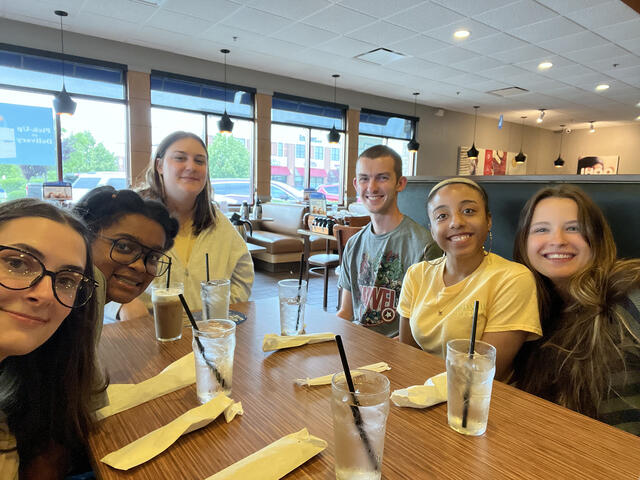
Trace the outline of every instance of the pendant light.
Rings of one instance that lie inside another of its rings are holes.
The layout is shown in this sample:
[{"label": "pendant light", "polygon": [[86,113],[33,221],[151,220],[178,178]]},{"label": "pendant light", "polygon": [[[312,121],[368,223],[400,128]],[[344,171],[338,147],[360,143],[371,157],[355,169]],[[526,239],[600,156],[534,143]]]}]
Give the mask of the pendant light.
[{"label": "pendant light", "polygon": [[554,161],[554,167],[557,168],[561,168],[564,166],[565,162],[561,157],[562,144],[564,129],[565,125],[560,125],[561,127],[561,134],[560,145],[559,154],[558,158]]},{"label": "pendant light", "polygon": [[62,90],[54,96],[53,104],[55,112],[59,115],[63,114],[74,115],[77,105],[66,91],[65,82],[64,44],[63,31],[62,18],[68,16],[67,11],[57,10],[53,13],[60,17],[61,52],[63,57],[62,60]]},{"label": "pendant light", "polygon": [[472,146],[467,152],[467,157],[471,159],[475,159],[477,158],[479,153],[475,146],[476,131],[477,123],[477,111],[479,107],[480,106],[474,106],[475,111],[474,130],[473,142]]},{"label": "pendant light", "polygon": [[[416,128],[414,128],[412,139],[408,142],[408,151],[411,153],[415,153],[419,150],[420,144],[417,142],[416,137],[417,121],[416,124]],[[414,92],[414,117],[418,118],[417,117],[417,96],[421,93],[417,92]]]},{"label": "pendant light", "polygon": [[590,121],[590,126],[589,133],[595,133],[595,130],[594,121]]},{"label": "pendant light", "polygon": [[[330,144],[338,144],[340,140],[340,134],[335,126],[335,119],[333,126],[328,135],[328,140]],[[333,74],[332,76],[334,79],[334,106],[336,103],[336,97],[337,83],[337,79],[341,76],[338,74]]]},{"label": "pendant light", "polygon": [[527,117],[522,115],[521,120],[522,118],[521,137],[521,145],[520,150],[518,154],[515,158],[515,162],[518,164],[524,164],[526,160],[526,156],[527,155],[523,154],[522,148],[523,144],[524,128],[524,121]]},{"label": "pendant light", "polygon": [[227,112],[226,103],[227,105],[227,55],[231,51],[227,49],[221,49],[220,52],[224,54],[224,92],[225,108],[224,113],[218,123],[219,131],[223,134],[230,135],[233,129],[234,124]]}]

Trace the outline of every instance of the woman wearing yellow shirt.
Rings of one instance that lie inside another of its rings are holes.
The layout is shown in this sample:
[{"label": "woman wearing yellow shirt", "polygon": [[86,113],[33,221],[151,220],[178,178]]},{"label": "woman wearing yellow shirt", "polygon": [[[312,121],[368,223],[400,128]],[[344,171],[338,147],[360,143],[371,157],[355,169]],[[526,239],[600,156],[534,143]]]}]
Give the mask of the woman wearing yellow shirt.
[{"label": "woman wearing yellow shirt", "polygon": [[440,260],[421,262],[410,267],[405,275],[398,306],[400,316],[400,340],[444,358],[448,339],[470,337],[474,302],[479,301],[477,335],[481,340],[496,346],[496,379],[505,379],[510,373],[514,357],[525,341],[537,339],[542,335],[538,312],[535,283],[532,273],[525,267],[484,250],[484,244],[491,228],[491,215],[489,211],[487,193],[476,183],[466,178],[453,178],[439,182],[430,192],[426,203],[431,232],[435,241],[445,254]]}]

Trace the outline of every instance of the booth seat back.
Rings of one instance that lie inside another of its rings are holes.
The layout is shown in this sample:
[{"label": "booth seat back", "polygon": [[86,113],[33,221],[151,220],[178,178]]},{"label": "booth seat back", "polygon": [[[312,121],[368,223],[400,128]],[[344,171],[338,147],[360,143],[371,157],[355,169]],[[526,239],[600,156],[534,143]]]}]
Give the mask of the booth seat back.
[{"label": "booth seat back", "polygon": [[302,228],[302,220],[304,215],[308,210],[307,205],[293,204],[265,203],[262,210],[264,218],[273,218],[273,221],[266,222],[262,222],[260,226],[261,230],[265,230],[286,235],[290,235],[298,238],[297,230]]}]

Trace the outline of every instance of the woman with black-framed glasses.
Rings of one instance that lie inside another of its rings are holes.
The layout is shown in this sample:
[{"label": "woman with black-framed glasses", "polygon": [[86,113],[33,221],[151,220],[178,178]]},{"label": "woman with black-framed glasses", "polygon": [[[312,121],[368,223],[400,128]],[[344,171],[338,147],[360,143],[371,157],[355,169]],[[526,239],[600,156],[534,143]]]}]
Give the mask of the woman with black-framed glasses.
[{"label": "woman with black-framed glasses", "polygon": [[0,471],[3,479],[17,479],[19,469],[22,478],[61,478],[68,472],[72,454],[86,442],[96,395],[107,387],[102,377],[97,371],[94,352],[96,306],[90,244],[85,226],[74,216],[50,204],[33,199],[24,199],[0,204]]},{"label": "woman with black-framed glasses", "polygon": [[[143,199],[133,190],[116,190],[110,186],[103,186],[90,191],[76,204],[75,211],[86,223],[93,235],[92,248],[96,268],[94,272],[98,284],[97,297],[101,306],[109,302],[120,304],[129,303],[143,293],[154,278],[163,275],[169,266],[169,258],[164,252],[171,247],[178,229],[178,222],[170,217],[168,210],[162,203]],[[144,306],[140,301],[140,311],[128,310],[129,318],[148,313]]]}]

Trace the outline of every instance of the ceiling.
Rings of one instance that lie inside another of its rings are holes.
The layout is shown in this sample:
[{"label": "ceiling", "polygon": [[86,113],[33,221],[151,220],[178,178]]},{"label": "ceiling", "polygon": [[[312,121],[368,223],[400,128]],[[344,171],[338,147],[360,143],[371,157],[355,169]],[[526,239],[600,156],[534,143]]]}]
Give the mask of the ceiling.
[{"label": "ceiling", "polygon": [[[219,0],[0,0],[0,16],[59,29],[59,20],[52,11],[65,8],[70,14],[64,21],[65,30],[221,62],[220,48],[229,48],[228,64],[285,76],[332,85],[334,72],[339,74],[338,87],[413,102],[412,92],[420,92],[418,103],[472,114],[474,105],[480,105],[479,115],[492,116],[519,123],[521,115],[527,115],[526,124],[534,123],[539,107],[547,110],[543,128],[557,128],[561,124],[584,129],[591,120],[600,126],[634,123],[640,114],[640,14],[618,0]],[[405,57],[380,66],[353,57],[381,47],[400,53]],[[529,91],[503,98],[486,92],[516,86]],[[467,39],[457,41],[452,34],[462,26],[471,32]],[[537,66],[543,61],[551,61],[554,67],[542,72]],[[611,86],[601,93],[594,89],[601,82]]]}]

